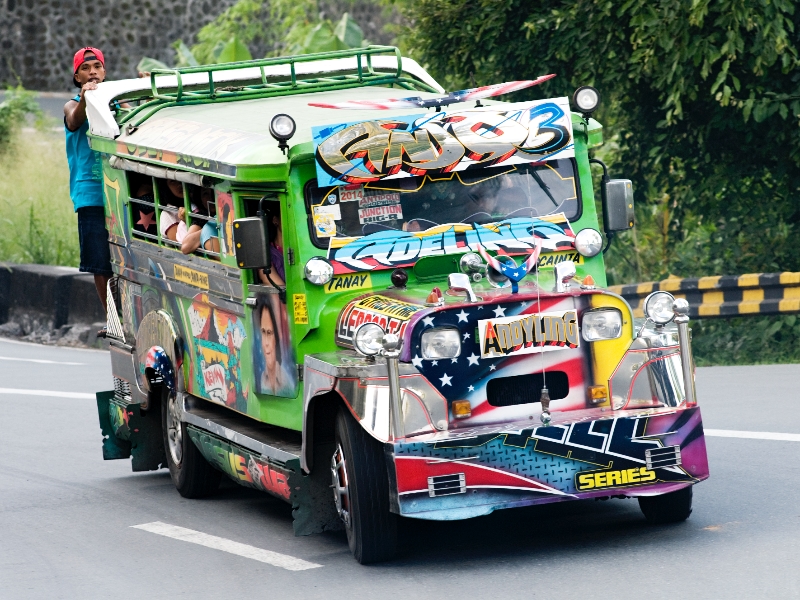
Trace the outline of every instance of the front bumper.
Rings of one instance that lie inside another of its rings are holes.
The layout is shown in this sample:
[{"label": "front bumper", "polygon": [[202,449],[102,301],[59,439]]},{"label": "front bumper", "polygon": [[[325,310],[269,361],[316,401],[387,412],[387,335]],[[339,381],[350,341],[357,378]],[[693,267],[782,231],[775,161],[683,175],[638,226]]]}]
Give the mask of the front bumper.
[{"label": "front bumper", "polygon": [[552,423],[546,427],[534,427],[530,421],[431,434],[387,444],[394,478],[393,510],[402,516],[436,520],[456,520],[484,515],[499,509],[569,500],[614,496],[636,496],[664,494],[708,478],[708,465],[700,411],[695,407],[643,409],[604,414],[602,410],[571,411],[563,416],[554,413]]}]

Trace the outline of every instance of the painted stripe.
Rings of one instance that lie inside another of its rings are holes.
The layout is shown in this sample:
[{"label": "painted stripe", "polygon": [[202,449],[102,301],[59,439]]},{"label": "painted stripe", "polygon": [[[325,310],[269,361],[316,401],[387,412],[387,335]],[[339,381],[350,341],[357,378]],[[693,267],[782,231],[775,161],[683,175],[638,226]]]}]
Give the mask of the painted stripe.
[{"label": "painted stripe", "polygon": [[767,432],[747,431],[709,429],[704,429],[705,436],[734,438],[755,439],[785,441],[791,441],[800,442],[800,434]]},{"label": "painted stripe", "polygon": [[66,392],[46,390],[15,389],[11,388],[0,388],[0,394],[27,395],[37,396],[58,397],[80,399],[96,399],[96,395],[90,393],[70,392]]},{"label": "painted stripe", "polygon": [[152,522],[131,527],[178,540],[203,546],[261,562],[292,571],[300,571],[324,566],[287,555],[267,550],[189,529],[160,522]]},{"label": "painted stripe", "polygon": [[33,359],[12,357],[0,356],[0,360],[11,361],[29,362],[43,364],[50,364],[73,365],[85,365],[86,363],[77,362],[57,361],[48,360],[42,359]]}]

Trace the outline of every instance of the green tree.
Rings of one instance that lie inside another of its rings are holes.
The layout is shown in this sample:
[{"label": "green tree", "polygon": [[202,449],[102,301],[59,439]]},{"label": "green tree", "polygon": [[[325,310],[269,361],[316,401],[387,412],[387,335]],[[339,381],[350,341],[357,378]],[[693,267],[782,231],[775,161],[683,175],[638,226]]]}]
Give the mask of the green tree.
[{"label": "green tree", "polygon": [[748,1],[740,0],[626,0],[618,3],[605,0],[405,0],[401,3],[412,26],[404,31],[404,44],[452,90],[477,82],[484,84],[556,72],[560,77],[519,97],[568,95],[579,85],[592,84],[604,95],[597,117],[606,127],[607,148],[602,151],[616,175],[634,179],[639,207],[637,233],[622,235],[611,253],[612,276],[618,282],[677,274],[683,276],[755,271],[800,270],[800,254],[794,249],[800,217],[800,73],[796,27],[800,18],[793,0]]}]

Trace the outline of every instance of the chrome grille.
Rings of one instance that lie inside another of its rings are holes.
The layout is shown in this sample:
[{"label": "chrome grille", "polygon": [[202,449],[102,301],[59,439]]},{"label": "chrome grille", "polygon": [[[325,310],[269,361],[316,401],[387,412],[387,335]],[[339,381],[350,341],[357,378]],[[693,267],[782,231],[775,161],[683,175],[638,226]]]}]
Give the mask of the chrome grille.
[{"label": "chrome grille", "polygon": [[465,477],[465,473],[456,473],[458,474],[445,475],[428,477],[428,489],[430,497],[435,497],[455,494],[466,493]]},{"label": "chrome grille", "polygon": [[130,402],[132,398],[131,397],[130,385],[128,382],[117,377],[114,377],[114,387],[115,397],[126,402]]},{"label": "chrome grille", "polygon": [[676,466],[681,465],[681,457],[680,446],[676,445],[653,449],[647,449],[645,452],[646,467],[649,469]]}]

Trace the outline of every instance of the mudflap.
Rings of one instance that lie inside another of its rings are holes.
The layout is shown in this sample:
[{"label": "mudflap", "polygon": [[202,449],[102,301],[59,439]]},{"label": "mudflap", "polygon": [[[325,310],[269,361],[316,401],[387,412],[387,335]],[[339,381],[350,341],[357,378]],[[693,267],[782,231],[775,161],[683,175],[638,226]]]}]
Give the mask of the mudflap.
[{"label": "mudflap", "polygon": [[102,443],[103,456],[104,460],[112,460],[129,458],[131,455],[131,442],[127,440],[118,438],[111,424],[110,413],[110,402],[114,399],[115,393],[112,389],[111,391],[97,392],[96,397],[100,427],[103,438]]},{"label": "mudflap", "polygon": [[329,468],[330,458],[333,454],[335,446],[332,442],[317,444],[314,449],[314,467],[309,475],[303,474],[299,460],[291,461],[296,474],[292,481],[293,528],[296,536],[310,535],[327,531],[339,531],[344,529],[344,525],[336,512],[331,483],[331,472]]},{"label": "mudflap", "polygon": [[103,437],[103,454],[104,460],[122,459],[132,457],[132,472],[157,470],[166,466],[166,459],[162,432],[161,415],[159,410],[142,411],[139,404],[126,402],[116,397],[113,391],[96,393],[100,426]]}]

